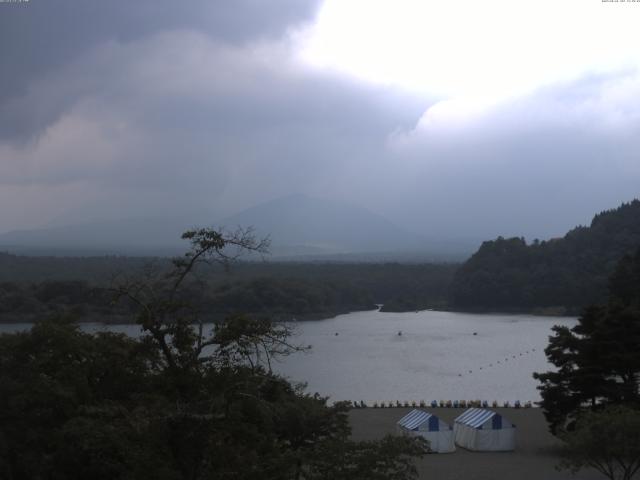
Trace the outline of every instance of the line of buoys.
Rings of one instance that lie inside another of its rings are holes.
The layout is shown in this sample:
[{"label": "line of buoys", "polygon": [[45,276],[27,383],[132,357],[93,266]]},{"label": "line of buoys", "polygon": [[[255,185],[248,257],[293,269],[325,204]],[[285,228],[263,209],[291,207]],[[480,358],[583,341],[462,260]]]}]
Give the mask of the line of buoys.
[{"label": "line of buoys", "polygon": [[[532,408],[534,404],[531,400],[523,403],[519,400],[515,400],[512,405],[510,401],[505,401],[501,404],[495,400],[490,403],[485,400],[442,400],[438,401],[434,400],[428,403],[423,400],[418,401],[406,401],[402,402],[397,400],[393,401],[372,402],[371,408],[424,408],[428,406],[432,408],[489,408],[490,406],[493,408]],[[361,400],[349,402],[353,408],[369,408],[369,404]]]},{"label": "line of buoys", "polygon": [[[520,352],[519,351],[518,356],[523,356],[523,355],[535,352],[535,348],[530,349],[532,350],[527,350],[524,352]],[[508,356],[504,358],[504,361],[498,360],[495,362],[496,366],[499,364],[502,365],[503,361],[505,363],[509,361],[509,357]],[[483,368],[487,368],[492,367],[494,366],[494,362],[487,365],[489,366],[483,366],[479,367],[479,370],[483,370]],[[517,357],[514,353],[511,357],[512,359],[516,359]],[[464,375],[462,373],[458,373],[458,376],[461,377]],[[468,370],[469,374],[473,373],[473,370]]]}]

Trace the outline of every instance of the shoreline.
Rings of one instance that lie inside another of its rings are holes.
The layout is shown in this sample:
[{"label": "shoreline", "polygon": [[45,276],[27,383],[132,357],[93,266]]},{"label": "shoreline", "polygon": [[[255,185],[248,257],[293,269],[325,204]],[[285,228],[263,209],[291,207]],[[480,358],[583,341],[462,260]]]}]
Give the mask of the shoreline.
[{"label": "shoreline", "polygon": [[[332,312],[320,312],[298,315],[286,313],[266,314],[254,313],[246,313],[246,315],[258,317],[270,317],[274,323],[291,322],[316,322],[333,319],[339,316],[362,312],[374,312],[394,314],[420,313],[428,311],[480,315],[524,315],[545,318],[553,317],[574,318],[581,314],[569,310],[563,313],[555,311],[543,311],[539,310],[529,311],[520,311],[469,309],[429,308],[421,310],[386,311],[379,307],[369,309],[343,310]],[[124,319],[126,315],[88,314],[77,320],[78,324],[128,325],[135,325],[136,321],[128,321]],[[11,315],[0,315],[0,324],[32,324],[65,312],[49,312],[41,314]],[[234,314],[220,314],[212,314],[203,319],[203,323],[214,323]]]},{"label": "shoreline", "polygon": [[[558,471],[555,467],[559,463],[558,448],[561,444],[560,440],[550,434],[541,408],[504,408],[489,408],[499,413],[512,422],[517,427],[516,440],[516,449],[512,452],[473,452],[457,447],[454,453],[429,454],[416,462],[420,480],[508,480],[512,479],[525,480],[594,480],[603,479],[602,475],[594,470],[584,470],[575,475],[566,470]],[[350,424],[352,428],[352,439],[357,441],[376,440],[388,434],[396,434],[396,422],[413,408],[377,408],[351,409],[348,414]],[[434,408],[428,407],[422,409],[434,414],[452,426],[454,419],[467,409],[461,408]]]}]

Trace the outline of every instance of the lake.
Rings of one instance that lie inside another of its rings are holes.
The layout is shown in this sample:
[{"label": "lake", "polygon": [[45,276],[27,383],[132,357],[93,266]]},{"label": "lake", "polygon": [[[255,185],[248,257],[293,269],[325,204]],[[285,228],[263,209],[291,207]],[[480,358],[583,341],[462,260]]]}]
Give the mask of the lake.
[{"label": "lake", "polygon": [[[553,324],[575,325],[576,319],[564,317],[541,317],[520,315],[474,314],[432,311],[393,313],[367,311],[351,313],[320,321],[297,322],[295,343],[312,346],[311,352],[294,355],[274,364],[274,369],[294,381],[307,381],[308,391],[330,396],[332,400],[363,400],[369,403],[384,401],[403,401],[471,399],[506,401],[536,401],[540,399],[532,373],[550,369],[544,353]],[[99,324],[88,324],[83,326],[86,331],[109,330],[123,332],[136,336],[141,330],[135,325],[106,326]],[[0,324],[0,333],[28,328],[28,324]]]}]

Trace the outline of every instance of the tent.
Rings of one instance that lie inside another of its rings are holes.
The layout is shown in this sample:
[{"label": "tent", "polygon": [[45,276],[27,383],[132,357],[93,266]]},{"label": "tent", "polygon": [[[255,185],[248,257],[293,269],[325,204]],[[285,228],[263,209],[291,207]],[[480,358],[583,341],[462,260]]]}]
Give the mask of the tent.
[{"label": "tent", "polygon": [[454,435],[456,444],[466,449],[474,451],[510,451],[515,449],[515,437],[516,427],[501,415],[496,412],[489,410],[477,408],[472,408],[467,410],[461,415],[454,420]]},{"label": "tent", "polygon": [[413,436],[420,436],[429,441],[430,448],[433,452],[442,453],[446,453],[455,451],[453,432],[450,426],[441,420],[436,416],[425,411],[415,409],[397,421],[397,428],[400,433]]}]

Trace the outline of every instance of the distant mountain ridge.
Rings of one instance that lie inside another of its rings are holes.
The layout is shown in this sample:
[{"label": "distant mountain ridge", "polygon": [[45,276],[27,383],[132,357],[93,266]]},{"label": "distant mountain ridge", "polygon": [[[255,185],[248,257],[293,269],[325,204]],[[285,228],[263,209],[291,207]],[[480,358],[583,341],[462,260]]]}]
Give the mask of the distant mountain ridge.
[{"label": "distant mountain ridge", "polygon": [[296,194],[276,199],[245,210],[235,215],[226,218],[221,223],[229,228],[239,225],[245,226],[252,225],[258,235],[270,235],[274,249],[283,252],[288,251],[303,253],[307,249],[309,254],[318,254],[323,252],[329,254],[341,253],[394,251],[424,248],[425,239],[399,227],[386,218],[361,207],[325,199],[319,199],[300,194]]},{"label": "distant mountain ridge", "polygon": [[306,256],[318,258],[328,255],[361,254],[376,252],[398,252],[425,251],[427,241],[418,235],[400,228],[389,220],[364,208],[326,199],[313,198],[298,194],[275,199],[247,209],[217,222],[199,222],[186,218],[152,218],[126,219],[26,230],[17,230],[0,235],[0,251],[4,249],[16,253],[52,255],[68,255],[75,251],[87,256],[109,254],[140,255],[173,255],[181,253],[187,247],[180,237],[181,233],[194,226],[223,226],[231,230],[238,226],[253,227],[258,236],[269,236],[272,240],[271,254],[277,258]]},{"label": "distant mountain ridge", "polygon": [[476,253],[462,265],[455,275],[451,289],[453,308],[466,309],[525,311],[537,310],[552,313],[577,313],[586,305],[605,301],[607,296],[608,278],[624,254],[632,254],[640,245],[640,201],[635,199],[615,209],[604,211],[594,216],[589,227],[580,226],[568,232],[563,238],[527,244],[523,238],[498,239],[484,242]]}]

